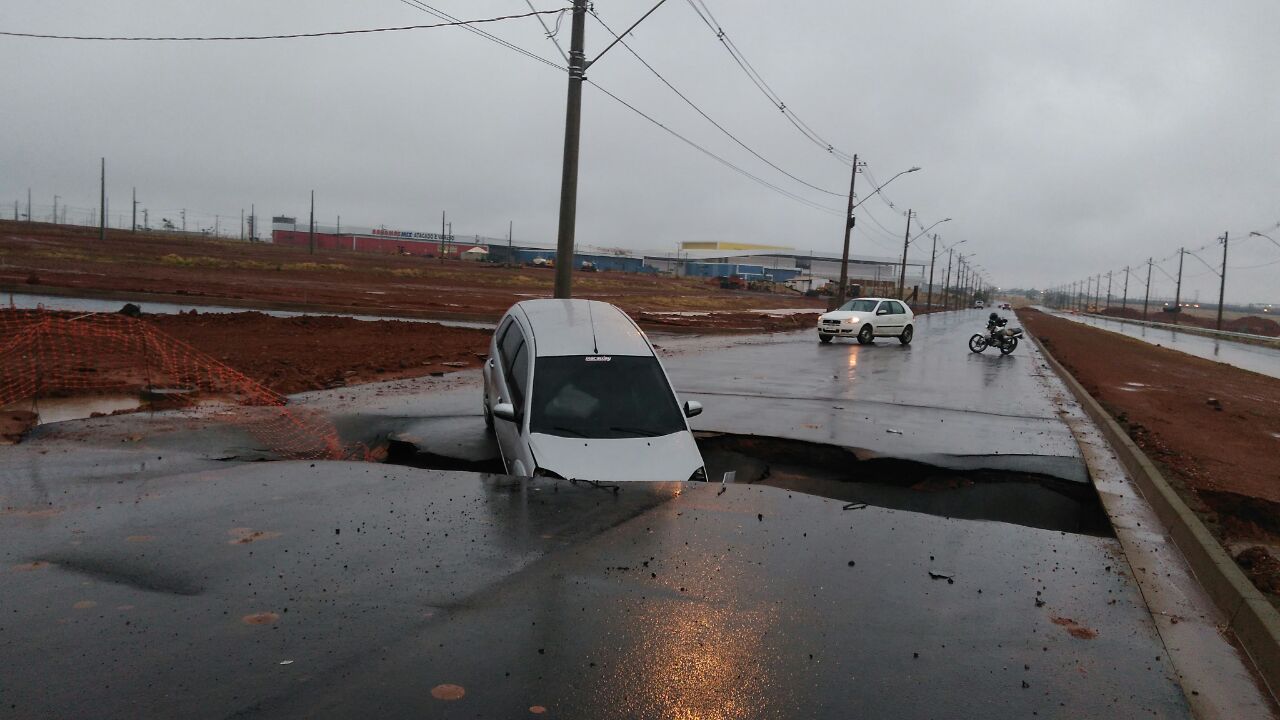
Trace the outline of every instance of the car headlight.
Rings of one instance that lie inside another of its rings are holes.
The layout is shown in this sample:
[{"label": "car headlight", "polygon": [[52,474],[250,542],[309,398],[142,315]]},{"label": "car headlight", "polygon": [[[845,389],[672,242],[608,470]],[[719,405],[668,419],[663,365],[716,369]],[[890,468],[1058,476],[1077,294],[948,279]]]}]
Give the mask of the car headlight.
[{"label": "car headlight", "polygon": [[858,317],[854,316],[846,319],[845,322],[847,324],[857,324],[860,320]]}]

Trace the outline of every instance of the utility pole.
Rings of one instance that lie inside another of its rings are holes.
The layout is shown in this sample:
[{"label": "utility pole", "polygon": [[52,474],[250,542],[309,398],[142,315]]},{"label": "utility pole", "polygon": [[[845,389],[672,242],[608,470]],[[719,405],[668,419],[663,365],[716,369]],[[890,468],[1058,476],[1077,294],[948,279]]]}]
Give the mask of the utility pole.
[{"label": "utility pole", "polygon": [[1123,294],[1122,299],[1122,310],[1127,309],[1127,290],[1130,273],[1129,265],[1124,268],[1125,273]]},{"label": "utility pole", "polygon": [[29,223],[33,222],[32,209],[32,200],[31,202],[32,193],[30,188],[28,188],[27,207],[27,220]]},{"label": "utility pole", "polygon": [[910,240],[911,221],[914,217],[913,210],[909,209],[906,215],[906,230],[904,236],[904,245],[898,290],[899,299],[905,299],[904,291],[905,283],[905,273],[907,261],[908,248]]},{"label": "utility pole", "polygon": [[948,249],[948,264],[942,290],[943,302],[944,310],[949,309],[950,299],[947,294],[951,278],[951,271],[954,248]]},{"label": "utility pole", "polygon": [[100,200],[99,235],[100,242],[105,242],[106,230],[106,205],[105,182],[105,156],[101,160],[100,193]]},{"label": "utility pole", "polygon": [[251,241],[256,241],[257,237],[256,214],[256,205],[251,203],[249,223],[249,232]]},{"label": "utility pole", "polygon": [[1183,262],[1185,254],[1185,248],[1180,248],[1179,253],[1179,266],[1175,292],[1175,304],[1173,316],[1173,321],[1175,325],[1179,324],[1179,317],[1181,312],[1180,293],[1183,271]]},{"label": "utility pole", "polygon": [[58,222],[58,212],[57,203],[60,196],[55,194],[54,197],[52,223],[57,224]]},{"label": "utility pole", "polygon": [[184,207],[180,212],[181,217],[182,221],[182,230],[184,233],[187,231],[186,218],[186,211]]},{"label": "utility pole", "polygon": [[144,216],[144,229],[149,229],[149,210],[144,208],[143,212]]},{"label": "utility pole", "polygon": [[1112,271],[1108,271],[1107,275],[1108,283],[1108,288],[1106,296],[1106,304],[1105,308],[1109,309],[1110,304],[1112,296],[1111,294],[1112,286]]},{"label": "utility pole", "polygon": [[439,248],[440,254],[440,263],[443,263],[447,252],[445,243],[446,211],[442,211],[442,216]]},{"label": "utility pole", "polygon": [[853,158],[850,188],[844,233],[842,259],[836,306],[843,304],[847,296],[848,278],[848,267],[851,232],[855,225],[855,218],[853,214],[854,206],[856,178],[860,167],[856,153]]},{"label": "utility pole", "polygon": [[310,214],[309,231],[309,254],[314,255],[315,251],[315,224],[314,217],[315,213],[314,190],[312,190],[311,193]]},{"label": "utility pole", "polygon": [[1225,279],[1227,267],[1227,258],[1229,235],[1228,231],[1224,231],[1221,241],[1223,245],[1223,257],[1222,270],[1220,280],[1220,291],[1217,315],[1216,329],[1220,332],[1222,326],[1223,308],[1225,289]]},{"label": "utility pole", "polygon": [[935,232],[932,238],[933,239],[931,254],[930,268],[928,286],[927,307],[931,308],[932,304],[934,266],[936,259],[936,252],[938,236]]},{"label": "utility pole", "polygon": [[136,199],[136,187],[134,187],[132,191],[132,205],[131,228],[131,232],[136,233],[137,225],[136,219],[138,203]]},{"label": "utility pole", "polygon": [[509,266],[515,266],[513,251],[513,221],[509,221],[508,244],[508,254],[507,261]]},{"label": "utility pole", "polygon": [[566,108],[565,139],[563,153],[562,178],[554,287],[554,297],[564,299],[571,298],[573,255],[575,239],[582,87],[585,75],[586,63],[584,48],[585,18],[589,0],[573,0],[572,21]]},{"label": "utility pole", "polygon": [[243,207],[240,212],[240,227],[239,238],[241,241],[245,241],[245,216]]},{"label": "utility pole", "polygon": [[1153,258],[1149,258],[1148,265],[1148,272],[1146,282],[1146,288],[1144,296],[1143,310],[1142,317],[1145,322],[1148,318],[1148,307],[1150,291],[1150,285],[1152,269],[1152,262]]}]

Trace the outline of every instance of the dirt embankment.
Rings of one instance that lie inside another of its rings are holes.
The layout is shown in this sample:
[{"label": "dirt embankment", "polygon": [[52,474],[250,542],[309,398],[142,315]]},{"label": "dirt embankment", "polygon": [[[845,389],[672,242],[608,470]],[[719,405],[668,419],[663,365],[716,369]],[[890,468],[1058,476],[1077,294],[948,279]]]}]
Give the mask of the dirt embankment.
[{"label": "dirt embankment", "polygon": [[[1225,331],[1261,335],[1271,337],[1280,337],[1280,323],[1271,318],[1250,315],[1224,321],[1221,329]],[[1207,318],[1181,312],[1177,320],[1179,324],[1206,329],[1216,329],[1216,318]],[[1114,317],[1136,320],[1143,320],[1141,309],[1110,307],[1102,310],[1099,314]],[[1162,312],[1157,309],[1149,309],[1147,320],[1154,322],[1174,323],[1174,314]]]},{"label": "dirt embankment", "polygon": [[[1189,506],[1195,510],[1234,556],[1253,544],[1280,549],[1280,380],[1189,355],[1031,310],[1018,312],[1024,324],[1124,427],[1137,444],[1158,464]],[[1280,588],[1279,572],[1276,577],[1256,576],[1255,583],[1265,590]],[[1277,569],[1277,563],[1259,562],[1256,551],[1247,557],[1247,568]]]},{"label": "dirt embankment", "polygon": [[[516,301],[552,295],[554,271],[548,268],[510,267],[487,263],[332,250],[309,253],[308,249],[196,237],[110,231],[104,244],[93,229],[0,221],[0,286],[18,292],[66,294],[136,300],[178,301],[199,304],[359,313],[422,318],[468,319],[494,321]],[[763,308],[823,308],[826,301],[796,294],[725,290],[702,279],[660,276],[652,273],[578,272],[574,274],[574,296],[609,301],[630,313],[672,311],[745,311]]]},{"label": "dirt embankment", "polygon": [[286,394],[359,383],[448,372],[478,366],[487,353],[490,331],[411,321],[366,321],[330,316],[280,318],[254,312],[237,313],[165,315],[144,316],[144,320],[168,334],[187,343],[279,393]]}]

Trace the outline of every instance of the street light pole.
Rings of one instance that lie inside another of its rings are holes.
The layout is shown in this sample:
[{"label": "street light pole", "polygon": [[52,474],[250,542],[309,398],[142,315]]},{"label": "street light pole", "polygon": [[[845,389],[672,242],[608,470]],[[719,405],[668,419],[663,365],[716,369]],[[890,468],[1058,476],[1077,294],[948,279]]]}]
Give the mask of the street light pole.
[{"label": "street light pole", "polygon": [[951,274],[952,260],[954,252],[954,246],[948,249],[948,264],[942,290],[943,302],[944,310],[949,309],[950,303],[950,299],[947,294],[951,278]]},{"label": "street light pole", "polygon": [[905,272],[907,260],[907,256],[910,237],[911,222],[915,215],[913,210],[909,209],[906,215],[906,230],[904,234],[904,246],[898,288],[898,294],[900,299],[904,299]]},{"label": "street light pole", "polygon": [[1146,287],[1144,297],[1143,310],[1142,317],[1145,322],[1148,318],[1148,309],[1153,259],[1149,257],[1148,266],[1148,272],[1146,282]]},{"label": "street light pole", "polygon": [[855,224],[854,209],[855,189],[856,179],[860,166],[856,153],[853,158],[850,187],[843,240],[843,247],[837,298],[834,306],[842,305],[847,295],[848,273],[848,263],[851,232]]},{"label": "street light pole", "polygon": [[1185,248],[1179,248],[1179,266],[1175,291],[1175,305],[1173,315],[1173,324],[1179,325],[1179,318],[1181,310],[1180,293],[1183,271],[1183,263],[1185,255]]},{"label": "street light pole", "polygon": [[936,260],[936,255],[938,235],[935,232],[932,237],[932,243],[927,300],[926,307],[931,309],[932,305],[934,267]]},{"label": "street light pole", "polygon": [[1229,237],[1229,233],[1225,230],[1221,240],[1223,247],[1223,259],[1221,276],[1220,281],[1220,292],[1217,315],[1216,329],[1221,332],[1225,286],[1225,281],[1227,266],[1227,257]]}]

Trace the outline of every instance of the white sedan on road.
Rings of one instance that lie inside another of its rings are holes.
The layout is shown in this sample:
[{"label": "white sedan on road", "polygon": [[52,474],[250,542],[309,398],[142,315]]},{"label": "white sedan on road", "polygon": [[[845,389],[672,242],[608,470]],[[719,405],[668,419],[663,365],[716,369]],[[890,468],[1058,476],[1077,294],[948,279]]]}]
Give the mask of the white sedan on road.
[{"label": "white sedan on road", "polygon": [[914,314],[903,301],[881,298],[857,298],[849,301],[835,310],[819,316],[817,327],[819,339],[822,343],[829,343],[834,337],[855,337],[861,345],[872,343],[876,337],[896,337],[904,346],[911,342],[914,332]]}]

